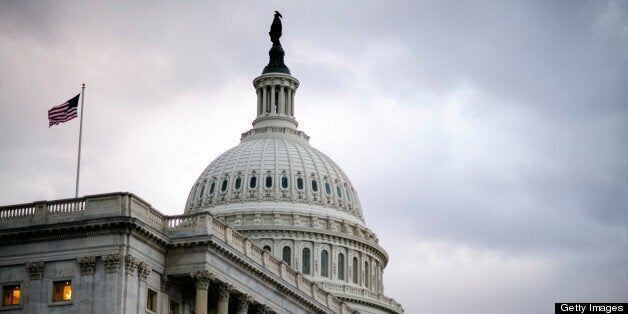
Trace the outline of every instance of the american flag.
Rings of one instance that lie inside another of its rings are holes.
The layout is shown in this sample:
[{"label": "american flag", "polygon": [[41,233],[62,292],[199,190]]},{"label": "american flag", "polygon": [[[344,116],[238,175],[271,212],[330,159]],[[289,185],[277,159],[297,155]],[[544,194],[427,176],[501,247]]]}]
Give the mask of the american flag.
[{"label": "american flag", "polygon": [[51,108],[48,112],[49,123],[49,127],[53,125],[56,125],[60,123],[65,122],[77,117],[78,102],[80,94],[76,95],[76,96],[62,104]]}]

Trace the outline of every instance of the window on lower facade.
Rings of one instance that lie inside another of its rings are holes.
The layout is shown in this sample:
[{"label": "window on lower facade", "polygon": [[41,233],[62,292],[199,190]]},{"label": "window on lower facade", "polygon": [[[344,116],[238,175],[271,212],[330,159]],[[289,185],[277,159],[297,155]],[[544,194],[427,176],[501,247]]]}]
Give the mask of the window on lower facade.
[{"label": "window on lower facade", "polygon": [[272,252],[271,247],[272,246],[267,245],[263,247],[263,251],[264,250],[270,253]]},{"label": "window on lower facade", "polygon": [[329,277],[329,273],[328,269],[329,263],[329,259],[328,252],[325,250],[324,249],[321,253],[321,276],[324,277]]},{"label": "window on lower facade", "polygon": [[147,309],[155,312],[157,309],[157,292],[150,289],[148,289],[147,294],[147,303],[146,307]]},{"label": "window on lower facade", "polygon": [[57,302],[70,301],[72,300],[72,285],[71,280],[65,280],[63,281],[57,281],[53,282],[53,302]]},{"label": "window on lower facade", "polygon": [[2,288],[3,292],[3,300],[2,305],[5,306],[19,305],[20,303],[20,298],[21,294],[20,285],[11,285],[7,286],[3,286]]},{"label": "window on lower facade", "polygon": [[169,314],[179,314],[180,312],[179,308],[179,304],[176,302],[171,300],[170,303]]}]

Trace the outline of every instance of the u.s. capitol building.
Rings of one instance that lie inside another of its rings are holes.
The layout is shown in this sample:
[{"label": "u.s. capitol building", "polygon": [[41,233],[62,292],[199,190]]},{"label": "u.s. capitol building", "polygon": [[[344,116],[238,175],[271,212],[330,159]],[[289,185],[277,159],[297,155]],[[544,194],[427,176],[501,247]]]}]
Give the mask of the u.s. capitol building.
[{"label": "u.s. capitol building", "polygon": [[388,261],[387,253],[378,243],[377,236],[366,226],[358,195],[348,177],[334,161],[309,144],[309,136],[297,129],[298,124],[295,118],[295,95],[299,82],[284,63],[284,52],[279,40],[281,33],[280,15],[276,13],[270,32],[272,45],[269,63],[253,82],[257,96],[256,113],[252,129],[242,134],[240,144],[224,153],[209,164],[193,185],[182,216],[166,216],[132,193],[113,193],[0,207],[0,281],[3,297],[0,312],[5,313],[284,313],[403,313],[402,306],[384,294],[383,271]]}]

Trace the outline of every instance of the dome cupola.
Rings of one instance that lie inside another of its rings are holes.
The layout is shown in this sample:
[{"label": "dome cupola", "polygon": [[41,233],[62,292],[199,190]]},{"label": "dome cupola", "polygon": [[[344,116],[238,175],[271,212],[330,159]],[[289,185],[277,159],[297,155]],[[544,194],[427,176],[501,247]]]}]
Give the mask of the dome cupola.
[{"label": "dome cupola", "polygon": [[255,118],[252,124],[253,128],[241,134],[240,143],[219,156],[208,165],[193,185],[186,203],[185,212],[190,213],[205,211],[231,226],[295,270],[317,282],[340,298],[369,313],[398,313],[395,303],[383,295],[382,273],[389,259],[376,236],[366,225],[357,192],[348,177],[333,160],[309,144],[309,136],[299,130],[295,115],[295,93],[300,84],[284,63],[284,51],[279,40],[281,36],[281,15],[277,10],[269,33],[273,45],[269,52],[269,63],[253,81],[257,97]]}]

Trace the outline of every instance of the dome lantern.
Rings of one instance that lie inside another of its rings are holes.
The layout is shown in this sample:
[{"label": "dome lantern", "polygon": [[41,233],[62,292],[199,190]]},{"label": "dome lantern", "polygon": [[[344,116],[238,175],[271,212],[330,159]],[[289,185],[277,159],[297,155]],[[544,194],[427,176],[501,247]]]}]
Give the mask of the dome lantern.
[{"label": "dome lantern", "polygon": [[294,116],[294,96],[300,82],[290,74],[290,71],[284,62],[284,57],[285,53],[282,47],[279,39],[282,33],[281,14],[276,11],[269,35],[273,44],[269,52],[269,63],[263,70],[262,75],[254,79],[253,84],[257,94],[257,115],[253,123],[254,129],[272,127],[296,129],[298,124]]}]

